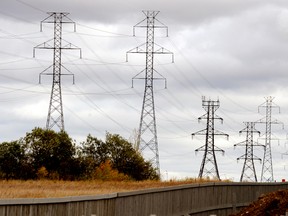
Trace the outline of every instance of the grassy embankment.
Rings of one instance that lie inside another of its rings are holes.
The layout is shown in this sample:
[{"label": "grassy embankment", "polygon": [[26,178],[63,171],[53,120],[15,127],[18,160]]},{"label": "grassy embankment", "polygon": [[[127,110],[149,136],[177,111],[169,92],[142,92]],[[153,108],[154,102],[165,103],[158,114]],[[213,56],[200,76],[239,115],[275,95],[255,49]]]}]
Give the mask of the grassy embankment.
[{"label": "grassy embankment", "polygon": [[216,180],[190,179],[184,179],[186,180],[158,181],[142,181],[138,182],[134,181],[71,181],[56,181],[50,180],[26,181],[12,180],[6,181],[4,180],[0,181],[0,199],[21,198],[37,198],[60,197],[72,196],[93,195],[105,194],[128,191],[139,190],[150,188],[157,188],[164,187],[187,184],[201,183],[214,181]]}]

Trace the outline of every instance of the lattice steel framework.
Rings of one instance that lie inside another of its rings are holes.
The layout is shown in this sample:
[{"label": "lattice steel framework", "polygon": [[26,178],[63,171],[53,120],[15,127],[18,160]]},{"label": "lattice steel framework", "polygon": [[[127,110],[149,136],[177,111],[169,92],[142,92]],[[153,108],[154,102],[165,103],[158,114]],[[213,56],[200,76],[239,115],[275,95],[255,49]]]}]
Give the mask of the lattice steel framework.
[{"label": "lattice steel framework", "polygon": [[219,151],[223,153],[224,155],[224,150],[220,149],[221,148],[216,147],[214,141],[215,135],[219,135],[226,136],[228,140],[229,135],[219,131],[215,129],[214,125],[214,121],[215,119],[220,120],[222,124],[223,123],[223,119],[215,114],[216,110],[219,108],[220,104],[219,100],[215,101],[210,100],[206,100],[204,96],[202,99],[202,106],[206,112],[207,113],[200,117],[199,116],[198,121],[199,121],[203,119],[206,119],[206,129],[201,130],[195,133],[192,133],[192,138],[196,135],[203,135],[206,137],[205,141],[205,145],[195,150],[196,153],[200,151],[204,151],[203,159],[201,165],[199,173],[199,178],[207,177],[215,179],[221,180],[220,177],[217,164],[215,152]]},{"label": "lattice steel framework", "polygon": [[[66,13],[48,12],[49,16],[41,22],[40,28],[42,32],[42,27],[43,23],[54,23],[54,38],[35,47],[34,48],[34,57],[35,55],[35,49],[51,49],[54,51],[53,60],[53,64],[42,72],[40,73],[39,78],[39,84],[41,81],[41,75],[53,75],[53,80],[51,93],[48,113],[46,125],[46,129],[51,129],[56,125],[60,130],[64,130],[64,121],[63,108],[61,86],[61,75],[73,75],[73,85],[74,83],[74,75],[62,65],[61,61],[62,59],[62,50],[67,49],[72,50],[70,49],[75,49],[80,50],[80,59],[81,57],[81,49],[75,46],[70,43],[65,42],[65,44],[63,47],[62,32],[62,24],[70,23],[74,24],[74,32],[75,30],[75,24],[71,19],[67,17],[70,13]],[[62,68],[66,69],[70,73],[62,73]],[[52,68],[53,72],[47,72]]]},{"label": "lattice steel framework", "polygon": [[246,126],[243,130],[239,131],[240,134],[244,132],[246,133],[246,140],[237,144],[234,144],[234,147],[239,146],[245,146],[245,154],[237,158],[237,161],[243,159],[244,161],[243,167],[240,179],[240,182],[246,181],[253,182],[257,182],[257,177],[254,162],[254,160],[259,160],[261,163],[261,159],[254,155],[253,150],[255,145],[256,146],[264,146],[254,141],[253,140],[253,134],[257,132],[260,136],[260,132],[255,129],[255,122],[243,122]]},{"label": "lattice steel framework", "polygon": [[258,123],[264,123],[265,125],[265,136],[264,153],[262,167],[261,178],[261,182],[274,182],[273,169],[272,157],[271,140],[271,128],[272,124],[283,124],[277,120],[272,120],[272,108],[278,108],[280,113],[280,110],[279,106],[275,105],[273,102],[274,97],[268,96],[269,97],[265,97],[266,101],[258,107],[258,112],[260,112],[259,108],[264,107],[266,111],[266,116],[259,120],[255,122]]},{"label": "lattice steel framework", "polygon": [[[142,28],[146,28],[146,43],[143,44],[127,52],[127,58],[129,53],[139,53],[146,54],[146,68],[135,76],[133,77],[132,82],[132,88],[133,86],[133,79],[145,79],[145,87],[139,128],[137,142],[137,148],[152,164],[156,168],[159,175],[160,175],[160,167],[159,158],[158,143],[156,126],[156,122],[154,100],[154,95],[153,88],[154,80],[161,79],[165,79],[165,88],[166,86],[166,79],[154,69],[154,54],[172,54],[172,63],[173,61],[173,53],[162,47],[161,47],[154,42],[154,30],[157,28],[165,28],[168,36],[168,28],[156,18],[159,12],[160,11],[143,11],[146,18],[134,26],[133,31],[135,37],[135,28],[139,27]],[[145,72],[145,77],[141,77],[139,76]],[[155,73],[158,74],[159,77],[155,76]]]}]

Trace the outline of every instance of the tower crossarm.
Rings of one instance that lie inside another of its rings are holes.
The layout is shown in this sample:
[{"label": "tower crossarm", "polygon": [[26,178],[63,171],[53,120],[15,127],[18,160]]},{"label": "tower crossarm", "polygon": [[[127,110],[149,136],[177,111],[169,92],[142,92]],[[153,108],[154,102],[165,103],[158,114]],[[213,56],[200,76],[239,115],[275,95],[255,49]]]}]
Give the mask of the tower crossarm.
[{"label": "tower crossarm", "polygon": [[43,27],[43,23],[47,23],[54,24],[56,21],[57,23],[57,17],[61,18],[61,23],[67,23],[65,24],[69,23],[74,25],[74,33],[76,30],[76,23],[73,21],[68,17],[69,13],[65,12],[47,12],[47,13],[49,16],[40,22],[40,30],[42,33]]},{"label": "tower crossarm", "polygon": [[150,10],[144,11],[143,9],[143,13],[146,17],[146,18],[142,20],[135,25],[133,27],[133,36],[135,36],[135,32],[136,28],[145,28],[147,29],[150,25],[152,21],[153,23],[153,28],[156,29],[156,28],[165,29],[166,31],[166,35],[168,38],[168,27],[156,18],[156,16],[161,12],[159,11],[148,11]]},{"label": "tower crossarm", "polygon": [[[208,113],[207,113],[199,117],[198,118],[198,122],[199,122],[204,119],[208,119],[209,118]],[[212,119],[216,120],[220,120],[222,124],[223,122],[223,118],[218,116],[214,114],[214,118]],[[205,108],[207,107],[203,108],[207,111]],[[217,110],[212,111],[214,112]]]}]

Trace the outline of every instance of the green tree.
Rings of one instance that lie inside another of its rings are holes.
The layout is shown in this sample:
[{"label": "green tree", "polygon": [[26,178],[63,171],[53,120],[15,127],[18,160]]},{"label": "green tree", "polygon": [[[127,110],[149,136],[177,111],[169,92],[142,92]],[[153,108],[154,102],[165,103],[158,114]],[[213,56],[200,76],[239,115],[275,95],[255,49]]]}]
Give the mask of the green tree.
[{"label": "green tree", "polygon": [[78,154],[81,162],[81,166],[84,173],[85,173],[84,178],[93,178],[95,170],[98,167],[107,160],[108,160],[109,156],[108,158],[109,152],[108,154],[109,149],[108,149],[103,141],[94,137],[89,134],[84,142],[81,143],[81,146]]},{"label": "green tree", "polygon": [[4,142],[0,144],[0,178],[27,179],[43,178],[72,180],[77,179],[97,178],[97,176],[107,177],[117,179],[133,179],[137,180],[156,179],[160,179],[156,171],[149,162],[145,161],[141,155],[132,147],[131,143],[126,140],[119,135],[111,134],[107,133],[105,142],[88,134],[86,141],[82,142],[80,147],[76,147],[76,144],[72,140],[67,133],[63,131],[57,132],[50,130],[39,128],[34,128],[31,132],[27,133],[25,137],[13,142]]},{"label": "green tree", "polygon": [[25,155],[25,149],[23,145],[21,138],[19,141],[5,142],[1,143],[0,146],[0,173],[2,177],[2,178],[11,179],[11,178],[16,179],[27,178],[27,175],[24,174],[25,170],[29,170],[29,166],[27,162],[27,159]]},{"label": "green tree", "polygon": [[93,137],[89,134],[87,137],[85,142],[82,142],[82,152],[85,157],[93,160],[96,166],[98,166],[102,163],[109,159],[110,152],[109,151],[109,147],[108,149],[106,143],[101,140],[94,137]]},{"label": "green tree", "polygon": [[119,135],[115,134],[114,135],[107,133],[106,136],[106,145],[111,148],[111,160],[113,164],[113,167],[117,169],[118,171],[130,176],[136,180],[148,180],[146,179],[155,180],[159,180],[160,177],[158,176],[155,168],[153,168],[151,162],[145,161],[141,154],[133,148],[131,143]]},{"label": "green tree", "polygon": [[49,174],[48,176],[51,178],[70,179],[77,178],[77,175],[80,175],[79,163],[75,157],[76,148],[74,144],[71,139],[66,132],[62,131],[57,133],[52,130],[43,129],[39,128],[34,128],[31,133],[27,133],[24,139],[28,155],[33,165],[34,170],[38,171],[40,168],[45,167]]}]

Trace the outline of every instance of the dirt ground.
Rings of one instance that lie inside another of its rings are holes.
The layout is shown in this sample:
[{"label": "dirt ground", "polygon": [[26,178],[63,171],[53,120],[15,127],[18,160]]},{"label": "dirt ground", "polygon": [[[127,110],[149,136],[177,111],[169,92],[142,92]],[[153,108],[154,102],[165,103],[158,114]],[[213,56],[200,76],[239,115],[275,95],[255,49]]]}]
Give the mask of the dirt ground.
[{"label": "dirt ground", "polygon": [[287,210],[287,214],[288,212],[288,190],[281,190],[274,192],[260,196],[257,201],[254,202],[247,207],[241,210],[239,213],[230,215],[231,216],[279,216],[283,215],[285,216]]}]

